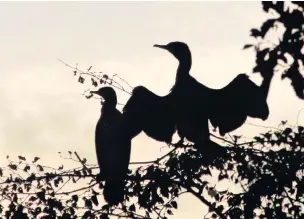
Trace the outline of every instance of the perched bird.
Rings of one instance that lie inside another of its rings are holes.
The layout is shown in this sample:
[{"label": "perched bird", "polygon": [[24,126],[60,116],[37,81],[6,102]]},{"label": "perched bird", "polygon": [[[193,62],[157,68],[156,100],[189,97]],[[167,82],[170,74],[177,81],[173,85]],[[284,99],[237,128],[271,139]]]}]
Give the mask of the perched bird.
[{"label": "perched bird", "polygon": [[112,87],[103,87],[96,91],[91,91],[91,93],[99,95],[105,100],[100,102],[103,106],[101,110],[101,115],[96,126],[95,135],[95,143],[98,163],[100,170],[100,178],[105,181],[105,186],[103,192],[105,200],[111,205],[116,205],[124,200],[124,182],[128,171],[128,167],[130,159],[131,147],[131,140],[125,133],[123,129],[123,115],[116,109],[117,101],[116,93]]},{"label": "perched bird", "polygon": [[172,95],[170,94],[162,97],[155,94],[146,88],[142,86],[134,87],[132,94],[130,98],[127,102],[123,109],[123,114],[125,118],[125,124],[127,124],[127,131],[129,136],[133,138],[137,135],[142,131],[143,131],[150,137],[158,141],[166,142],[167,143],[171,143],[173,134],[176,130],[175,125],[175,119],[173,107],[174,107],[173,102]]},{"label": "perched bird", "polygon": [[271,79],[271,77],[264,80],[260,87],[250,80],[246,74],[240,74],[229,83],[228,85],[221,89],[212,89],[207,87],[196,80],[189,74],[192,63],[191,53],[189,47],[184,42],[172,42],[166,45],[154,45],[154,46],[168,51],[178,60],[179,64],[177,69],[176,80],[171,92],[173,98],[176,120],[177,130],[179,135],[182,139],[185,137],[189,140],[195,143],[200,143],[209,141],[209,137],[208,118],[214,127],[218,127],[221,136],[236,129],[243,125],[247,118],[247,116],[264,120],[268,119],[269,111],[268,106],[266,101]]}]

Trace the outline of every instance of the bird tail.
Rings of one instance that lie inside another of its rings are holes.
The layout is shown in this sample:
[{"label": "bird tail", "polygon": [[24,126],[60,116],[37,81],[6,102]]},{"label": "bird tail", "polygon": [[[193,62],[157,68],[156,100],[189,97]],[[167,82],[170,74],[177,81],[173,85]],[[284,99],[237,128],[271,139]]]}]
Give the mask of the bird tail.
[{"label": "bird tail", "polygon": [[103,192],[105,201],[107,201],[109,205],[117,205],[122,202],[124,201],[124,187],[125,185],[123,180],[119,180],[113,181],[115,180],[109,180],[105,182],[104,192],[103,190]]}]

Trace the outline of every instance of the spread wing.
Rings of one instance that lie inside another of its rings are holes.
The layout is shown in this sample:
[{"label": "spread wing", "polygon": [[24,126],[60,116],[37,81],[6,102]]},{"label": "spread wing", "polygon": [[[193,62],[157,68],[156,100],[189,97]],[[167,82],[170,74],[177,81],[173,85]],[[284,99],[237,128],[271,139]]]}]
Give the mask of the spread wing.
[{"label": "spread wing", "polygon": [[259,118],[264,120],[268,118],[269,111],[265,96],[261,91],[260,87],[250,80],[246,74],[240,74],[225,87],[221,89],[217,90],[211,90],[212,94],[210,96],[208,104],[209,117],[211,124],[215,127],[219,127],[220,133],[222,136],[226,133],[234,130],[238,128],[244,124],[248,116],[254,118]]},{"label": "spread wing", "polygon": [[175,131],[175,125],[173,109],[172,98],[170,94],[166,96],[162,97],[155,94],[146,88],[141,86],[134,88],[132,95],[126,104],[123,110],[123,117],[125,117],[126,125],[128,127],[129,135],[134,137],[143,131],[150,137],[156,140],[160,141],[171,142],[172,136]]}]

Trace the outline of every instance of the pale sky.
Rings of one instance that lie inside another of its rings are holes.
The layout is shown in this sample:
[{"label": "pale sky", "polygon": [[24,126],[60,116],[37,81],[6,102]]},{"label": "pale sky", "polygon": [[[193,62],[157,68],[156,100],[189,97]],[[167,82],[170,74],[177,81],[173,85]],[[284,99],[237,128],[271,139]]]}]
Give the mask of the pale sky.
[{"label": "pale sky", "polygon": [[[79,67],[85,69],[92,65],[94,69],[110,74],[117,73],[134,86],[143,85],[159,95],[167,95],[174,82],[177,62],[169,53],[152,47],[154,43],[165,44],[171,41],[185,41],[192,51],[193,63],[191,74],[199,81],[212,88],[219,88],[225,86],[239,73],[248,73],[255,82],[260,83],[260,76],[251,74],[255,58],[253,51],[242,50],[243,45],[251,41],[249,36],[251,28],[258,27],[265,18],[260,2],[151,2],[30,2],[26,3],[14,2],[9,3],[1,2],[0,7],[0,120],[0,155],[4,161],[6,155],[26,155],[30,157],[39,156],[47,163],[56,164],[65,162],[58,157],[57,151],[76,151],[91,163],[96,163],[94,143],[94,130],[100,111],[100,104],[98,100],[87,100],[79,94],[87,87],[78,83],[71,70],[57,60],[59,58],[72,65],[79,62]],[[279,74],[272,81],[268,102],[270,107],[270,115],[268,121],[252,120],[248,121],[258,125],[275,127],[283,120],[287,120],[291,124],[295,124],[299,110],[304,107],[304,102],[296,97],[289,80],[281,81]],[[161,155],[160,148],[164,145],[147,138],[144,133],[132,141],[132,161],[154,160]],[[185,196],[179,200],[179,209],[173,218],[202,218],[206,208],[196,200]],[[246,136],[250,136],[264,130],[247,124],[235,132]],[[127,97],[118,92],[119,102],[125,103]],[[298,117],[300,123],[304,123],[304,113]]]}]

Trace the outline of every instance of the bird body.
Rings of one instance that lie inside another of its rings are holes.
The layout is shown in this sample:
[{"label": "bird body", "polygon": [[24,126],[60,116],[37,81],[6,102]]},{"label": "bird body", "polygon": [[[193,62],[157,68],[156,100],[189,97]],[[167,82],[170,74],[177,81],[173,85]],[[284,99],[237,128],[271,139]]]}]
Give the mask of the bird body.
[{"label": "bird body", "polygon": [[131,147],[131,140],[125,133],[123,129],[124,125],[123,116],[116,108],[117,101],[115,91],[110,87],[104,87],[95,92],[91,92],[102,96],[105,100],[101,111],[101,115],[97,123],[95,131],[95,142],[97,159],[100,170],[100,175],[101,179],[105,180],[104,197],[107,202],[112,205],[116,205],[124,200],[124,182],[128,171],[128,167],[130,159]]}]

